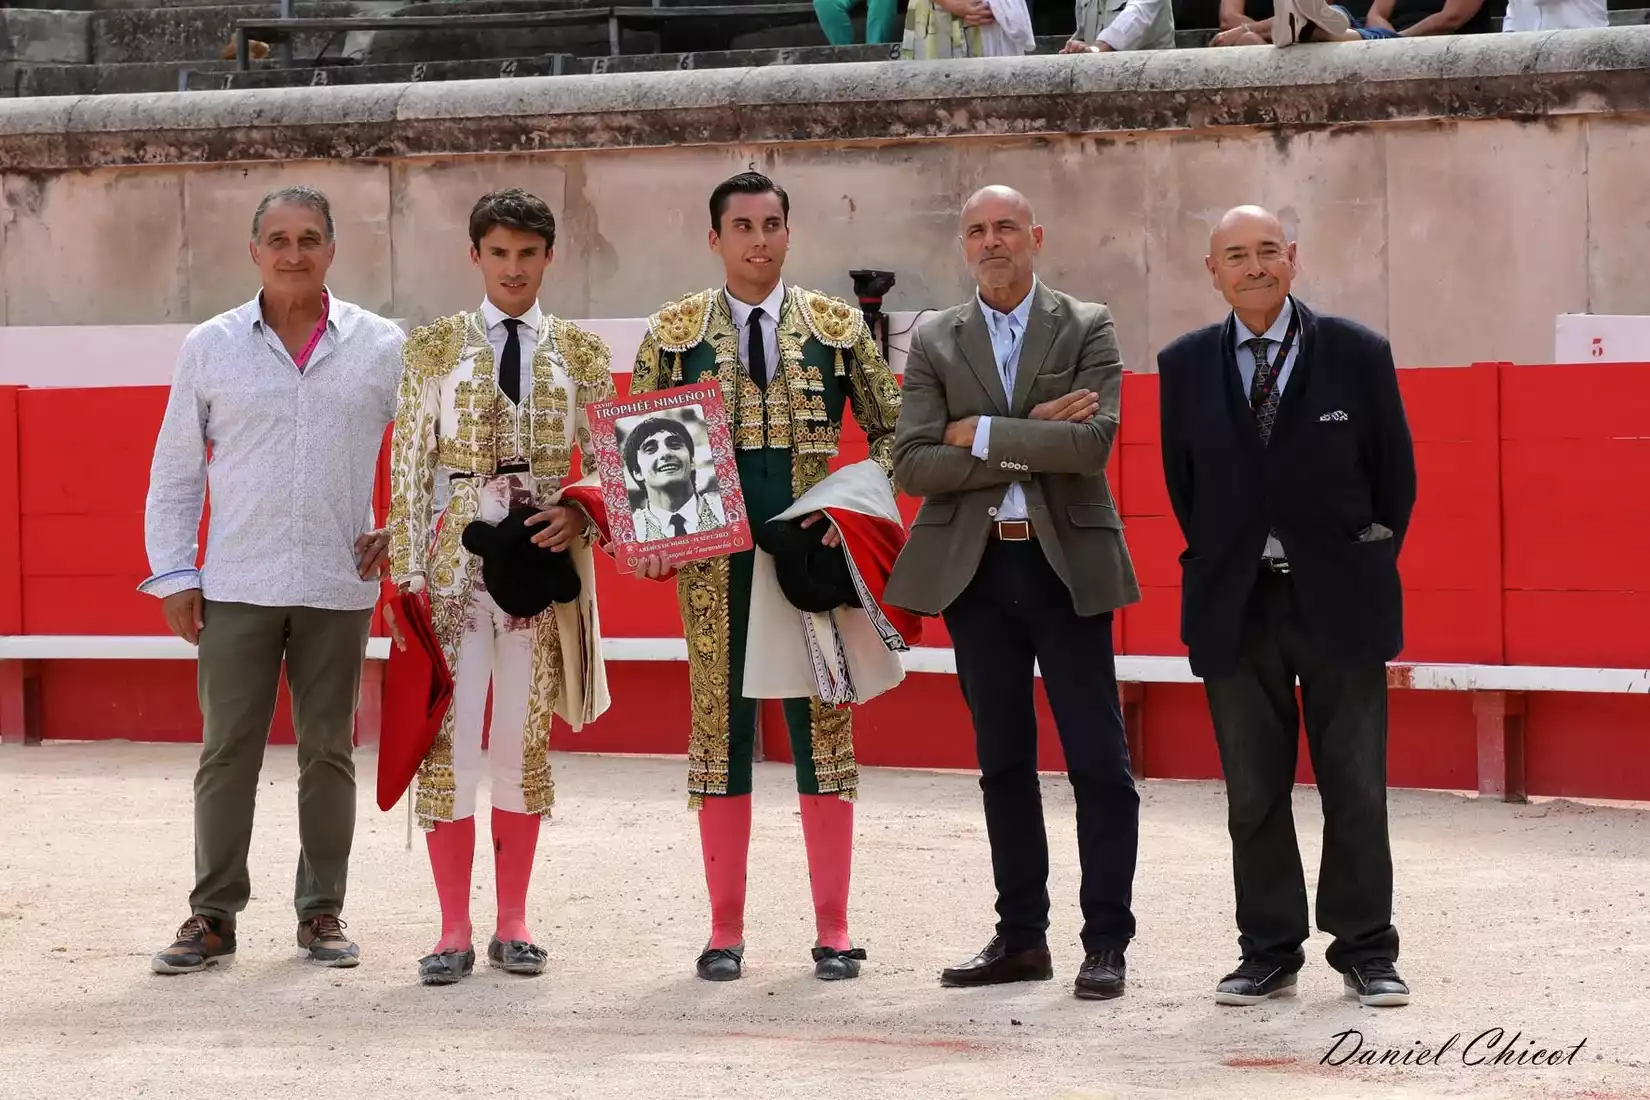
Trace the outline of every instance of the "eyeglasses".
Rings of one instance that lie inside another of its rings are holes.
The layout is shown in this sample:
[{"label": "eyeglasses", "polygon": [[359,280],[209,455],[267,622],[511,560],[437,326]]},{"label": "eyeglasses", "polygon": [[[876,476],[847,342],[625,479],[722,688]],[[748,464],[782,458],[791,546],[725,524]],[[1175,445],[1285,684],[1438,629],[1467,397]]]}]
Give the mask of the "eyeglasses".
[{"label": "eyeglasses", "polygon": [[[1252,260],[1252,254],[1247,250],[1223,252],[1220,262],[1222,266],[1233,269],[1249,265]],[[1271,265],[1287,259],[1287,250],[1274,246],[1265,246],[1258,251],[1258,260],[1262,265]]]}]

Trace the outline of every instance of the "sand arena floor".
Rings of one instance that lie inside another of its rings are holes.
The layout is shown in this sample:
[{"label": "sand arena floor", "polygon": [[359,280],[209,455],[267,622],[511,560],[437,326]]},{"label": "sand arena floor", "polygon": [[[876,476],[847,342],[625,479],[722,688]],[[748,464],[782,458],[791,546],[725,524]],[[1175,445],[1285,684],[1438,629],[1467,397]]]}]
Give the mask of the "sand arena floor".
[{"label": "sand arena floor", "polygon": [[[1080,960],[1072,799],[1063,778],[1044,780],[1052,849],[1056,982],[972,991],[940,989],[937,970],[974,952],[991,934],[989,861],[975,778],[971,774],[868,771],[860,805],[852,927],[871,958],[858,982],[826,984],[810,977],[811,915],[797,808],[784,765],[759,765],[744,981],[710,986],[691,974],[708,923],[694,821],[685,809],[681,760],[557,756],[558,816],[543,832],[530,916],[552,960],[545,976],[523,980],[486,971],[454,989],[422,989],[414,962],[435,940],[437,913],[421,838],[407,851],[402,812],[379,813],[364,782],[346,918],[364,950],[360,969],[334,972],[301,962],[292,940],[291,883],[297,843],[292,749],[268,751],[252,858],[255,898],[241,920],[239,958],[232,967],[175,979],[150,975],[147,962],[184,916],[192,864],[190,795],[195,748],[102,743],[0,749],[0,1095],[18,1100],[129,1098],[606,1097],[848,1097],[1351,1096],[1650,1096],[1650,808],[1555,801],[1517,807],[1441,793],[1393,792],[1392,804],[1403,971],[1416,991],[1411,1007],[1372,1011],[1345,1000],[1314,935],[1298,998],[1247,1010],[1216,1007],[1209,992],[1236,955],[1223,793],[1219,784],[1147,782],[1128,996],[1105,1004],[1073,1000],[1069,982]],[[1494,1027],[1523,1033],[1516,1046],[1582,1047],[1571,1064],[1554,1067],[1462,1065],[1461,1048]],[[1369,1048],[1432,1046],[1463,1033],[1441,1066],[1323,1066],[1337,1032],[1357,1028]],[[491,930],[493,882],[484,829],[473,909],[479,937]],[[1311,882],[1321,822],[1313,790],[1296,798]]]}]

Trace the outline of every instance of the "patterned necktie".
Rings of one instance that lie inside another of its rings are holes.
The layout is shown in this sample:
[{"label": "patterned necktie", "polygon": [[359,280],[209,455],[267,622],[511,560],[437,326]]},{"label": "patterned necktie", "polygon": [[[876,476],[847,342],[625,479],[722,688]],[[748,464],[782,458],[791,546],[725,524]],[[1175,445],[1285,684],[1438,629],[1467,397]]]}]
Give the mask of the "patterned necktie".
[{"label": "patterned necktie", "polygon": [[761,322],[765,315],[764,310],[758,306],[750,312],[748,324],[747,370],[758,388],[765,390],[769,380],[765,354],[765,342]]},{"label": "patterned necktie", "polygon": [[1264,338],[1254,338],[1244,342],[1243,346],[1252,354],[1255,368],[1248,398],[1263,444],[1268,444],[1276,416],[1278,396],[1273,377],[1273,365],[1269,357],[1270,341]]},{"label": "patterned necktie", "polygon": [[520,404],[521,349],[517,330],[523,322],[515,318],[505,318],[503,322],[508,332],[499,371],[499,385],[503,393],[515,404]]},{"label": "patterned necktie", "polygon": [[681,536],[686,534],[685,525],[685,518],[679,514],[673,514],[670,519],[672,529],[674,536]]}]

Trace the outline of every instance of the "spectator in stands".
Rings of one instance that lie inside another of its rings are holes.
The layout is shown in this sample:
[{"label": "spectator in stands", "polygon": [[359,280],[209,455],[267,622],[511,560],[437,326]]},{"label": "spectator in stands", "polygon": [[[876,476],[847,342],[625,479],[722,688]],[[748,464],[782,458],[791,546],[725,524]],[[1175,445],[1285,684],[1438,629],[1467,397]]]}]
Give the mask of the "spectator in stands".
[{"label": "spectator in stands", "polygon": [[1020,56],[1033,51],[1037,45],[1026,0],[910,0],[901,55],[904,60],[927,60],[960,57]]},{"label": "spectator in stands", "polygon": [[1509,0],[1502,26],[1502,32],[1603,28],[1610,26],[1606,0]]},{"label": "spectator in stands", "polygon": [[[372,529],[372,492],[383,435],[394,414],[404,335],[395,324],[332,295],[325,281],[336,247],[330,203],[318,190],[294,186],[266,196],[252,218],[250,252],[263,280],[255,299],[194,328],[184,340],[154,454],[145,517],[147,552],[153,572],[139,590],[161,598],[167,624],[196,647],[204,745],[194,783],[195,877],[190,913],[172,945],[152,958],[152,970],[166,974],[197,971],[235,956],[235,918],[251,897],[247,862],[259,776],[284,663],[297,741],[300,853],[296,879],[297,942],[314,961],[333,967],[357,966],[359,953],[340,920],[355,821],[354,715],[386,534]],[[197,569],[197,536],[209,488],[211,509],[205,562]]]},{"label": "spectator in stands", "polygon": [[[1241,23],[1218,34],[1211,44],[1218,46],[1274,44],[1279,47],[1308,42],[1372,40],[1397,37],[1395,32],[1385,27],[1371,27],[1353,15],[1347,7],[1322,0],[1277,0],[1273,16],[1255,23]],[[1223,20],[1227,13],[1223,6]]]},{"label": "spectator in stands", "polygon": [[[856,43],[856,35],[850,14],[862,0],[814,0],[814,7],[820,24],[831,45],[852,45]],[[863,0],[866,12],[865,43],[891,43],[899,40],[900,30],[898,0]]]},{"label": "spectator in stands", "polygon": [[1175,24],[1171,0],[1076,0],[1076,31],[1061,52],[1068,53],[1169,49],[1175,46]]},{"label": "spectator in stands", "polygon": [[1370,28],[1391,30],[1401,37],[1485,33],[1492,30],[1496,6],[1487,0],[1373,0],[1365,21]]},{"label": "spectator in stands", "polygon": [[1256,207],[1239,207],[1223,216],[1212,235],[1205,267],[1232,309],[1224,320],[1175,339],[1158,357],[1162,460],[1170,502],[1188,549],[1181,555],[1181,632],[1194,672],[1204,683],[1227,787],[1241,963],[1216,985],[1216,1003],[1247,1006],[1294,991],[1309,931],[1306,889],[1291,809],[1302,703],[1306,737],[1325,817],[1316,906],[1317,926],[1334,937],[1326,959],[1365,1006],[1407,1005],[1411,994],[1395,968],[1400,938],[1392,923],[1393,870],[1387,819],[1387,689],[1385,664],[1402,649],[1402,598],[1397,563],[1416,497],[1415,458],[1390,347],[1383,337],[1348,319],[1315,314],[1290,295],[1298,254],[1275,215]]}]

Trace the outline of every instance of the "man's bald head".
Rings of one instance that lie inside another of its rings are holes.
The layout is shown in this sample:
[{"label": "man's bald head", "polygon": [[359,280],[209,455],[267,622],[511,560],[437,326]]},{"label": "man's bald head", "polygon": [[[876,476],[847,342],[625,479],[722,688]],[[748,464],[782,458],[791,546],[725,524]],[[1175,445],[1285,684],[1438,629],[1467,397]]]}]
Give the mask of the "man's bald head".
[{"label": "man's bald head", "polygon": [[1286,235],[1281,222],[1273,213],[1263,207],[1255,205],[1242,205],[1227,211],[1217,223],[1211,234],[1210,256],[1217,256],[1223,239],[1257,233],[1279,241],[1285,241]]},{"label": "man's bald head", "polygon": [[1034,224],[1035,220],[1031,204],[1023,194],[1012,188],[1002,185],[989,185],[975,192],[965,203],[960,216],[965,228],[972,214],[976,212],[978,206],[985,203],[999,203],[1006,204],[1020,213],[1026,225]]},{"label": "man's bald head", "polygon": [[1263,332],[1277,316],[1290,291],[1297,267],[1295,243],[1289,241],[1279,218],[1260,206],[1246,205],[1233,208],[1223,215],[1212,232],[1206,265],[1217,288],[1251,332]]},{"label": "man's bald head", "polygon": [[1035,255],[1041,250],[1043,228],[1035,224],[1031,205],[1024,195],[1010,187],[993,184],[976,191],[964,205],[960,219],[961,238],[966,261],[977,282],[981,297],[987,304],[1004,312],[1012,311],[1030,292],[1034,282]]}]

